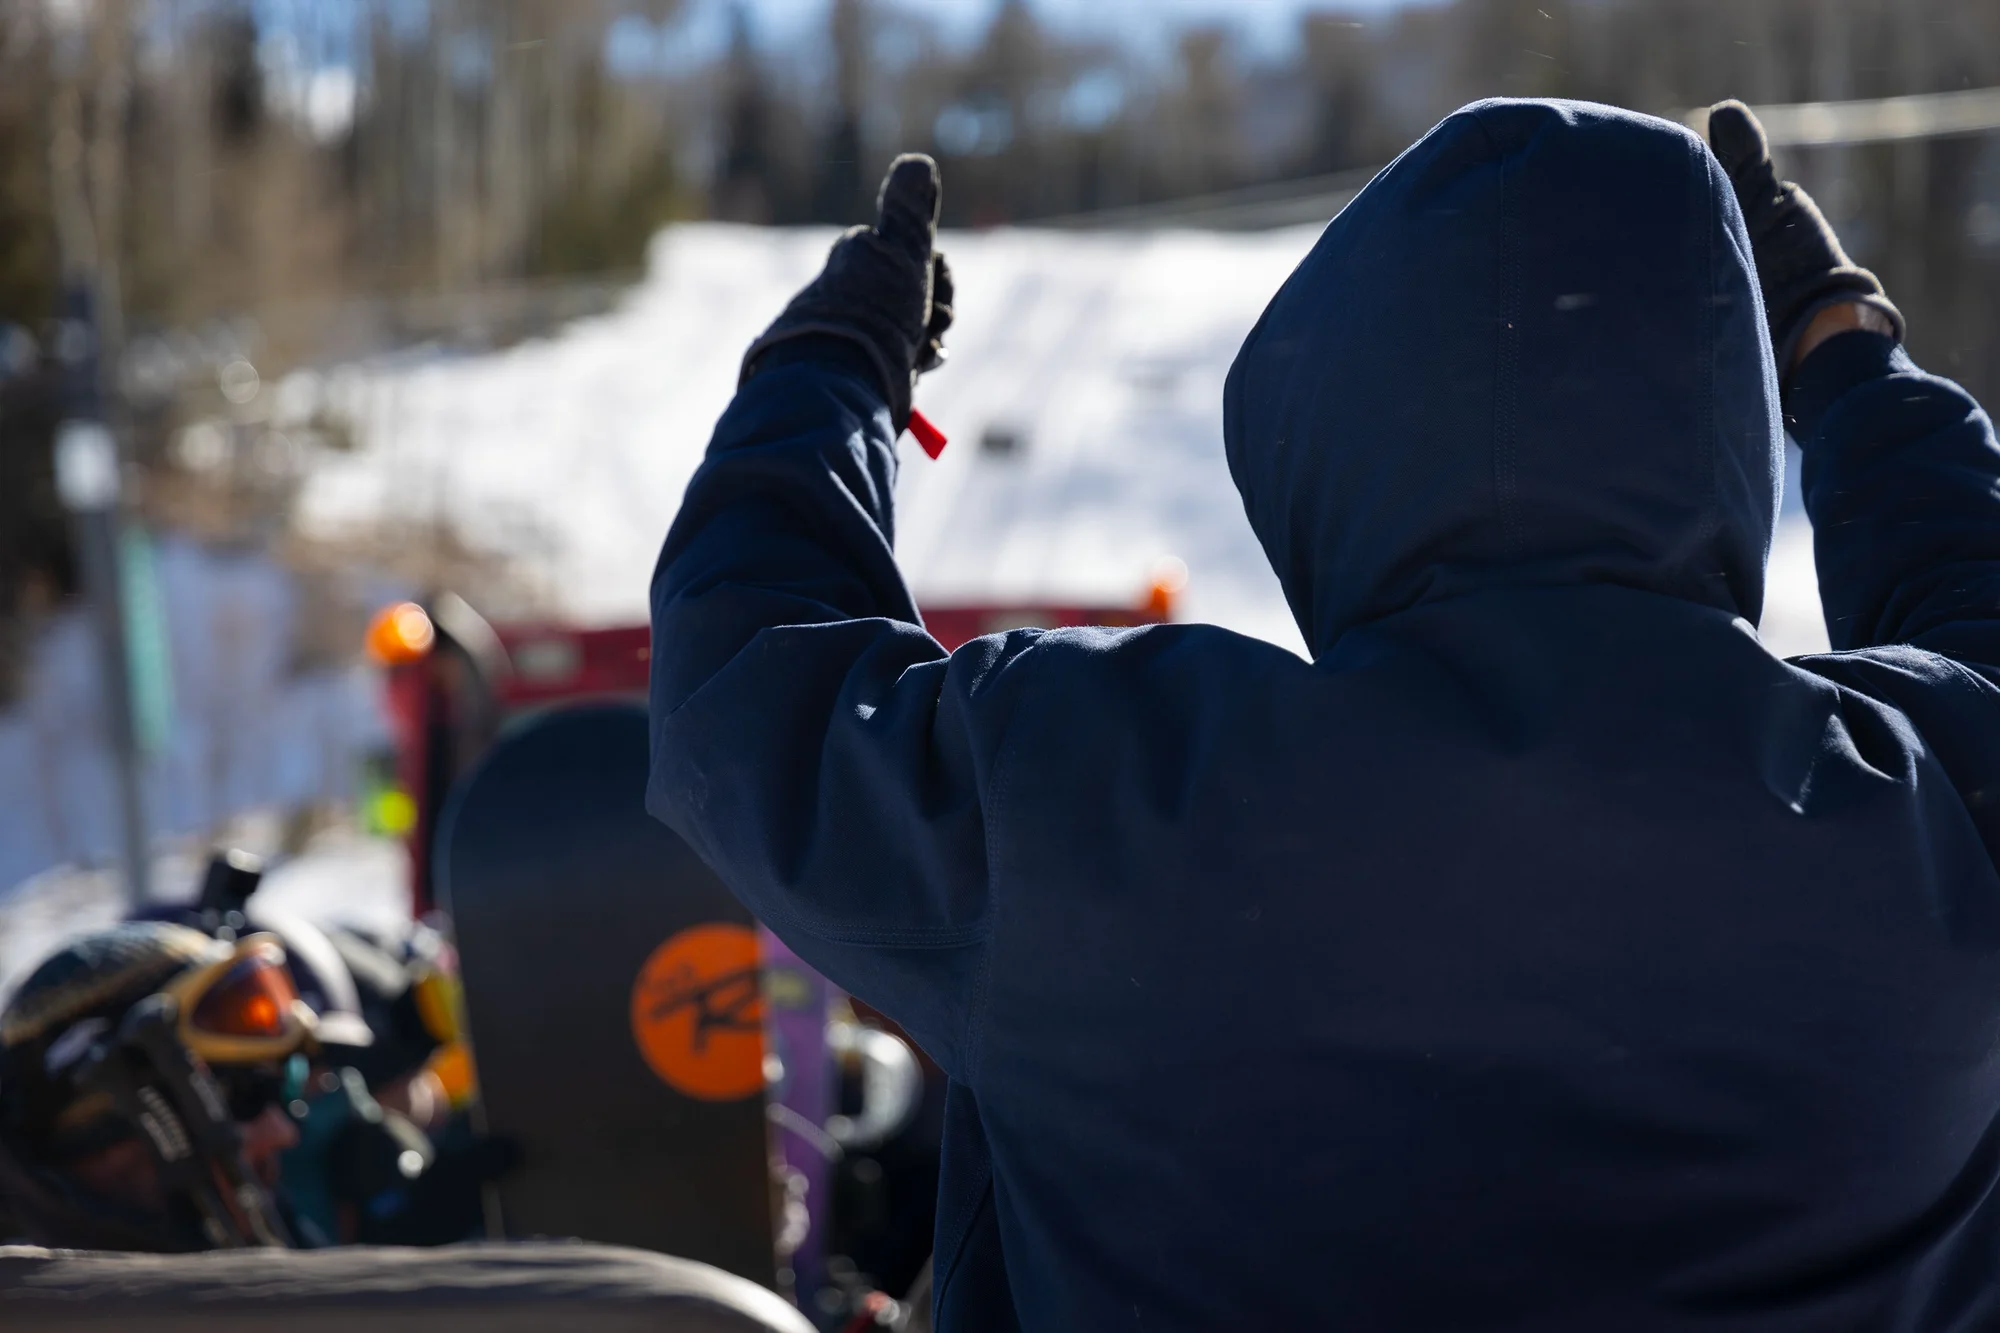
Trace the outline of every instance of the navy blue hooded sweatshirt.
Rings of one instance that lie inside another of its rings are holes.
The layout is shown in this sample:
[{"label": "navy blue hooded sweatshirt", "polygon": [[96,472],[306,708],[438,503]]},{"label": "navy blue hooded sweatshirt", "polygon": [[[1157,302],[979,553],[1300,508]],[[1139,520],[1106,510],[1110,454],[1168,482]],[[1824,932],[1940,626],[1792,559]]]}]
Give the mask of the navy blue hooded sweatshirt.
[{"label": "navy blue hooded sweatshirt", "polygon": [[799,346],[754,377],[722,420],[666,544],[654,582],[653,772],[649,802],[801,956],[905,1024],[951,1076],[935,1275],[942,1329],[1967,1329],[2000,1323],[2000,448],[1978,405],[1874,334],[1844,334],[1809,358],[1788,391],[1834,653],[1782,662],[1755,635],[1781,478],[1780,405],[1746,233],[1728,182],[1700,140],[1673,124],[1586,104],[1492,101],[1459,111],[1389,167],[1333,222],[1250,336],[1227,384],[1227,457],[1312,652],[1313,661],[1206,625],[1007,633],[945,653],[926,635],[891,554],[896,450],[880,390],[835,345]]}]

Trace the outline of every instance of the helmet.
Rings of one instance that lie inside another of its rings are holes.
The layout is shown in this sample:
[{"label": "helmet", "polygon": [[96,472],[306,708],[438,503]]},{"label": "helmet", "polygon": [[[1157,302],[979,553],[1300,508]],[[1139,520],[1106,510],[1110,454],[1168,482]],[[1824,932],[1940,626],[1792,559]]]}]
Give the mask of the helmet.
[{"label": "helmet", "polygon": [[455,966],[448,947],[436,931],[420,923],[411,923],[391,933],[373,933],[352,927],[327,927],[325,934],[346,964],[358,994],[362,1013],[375,1036],[375,1046],[346,1062],[362,1071],[370,1086],[378,1088],[424,1069],[438,1054],[459,1044],[463,1038]]},{"label": "helmet", "polygon": [[[313,1040],[313,1015],[299,1000],[276,937],[256,934],[233,944],[171,922],[137,921],[79,936],[42,962],[0,1012],[0,1194],[17,1227],[48,1243],[178,1251],[234,1243],[274,1243],[283,1228],[262,1208],[249,1208],[235,1122],[250,1119],[284,1095],[279,1069],[303,1070],[302,1050]],[[150,1151],[162,1209],[102,1197],[81,1183],[84,1164],[111,1149]]]},{"label": "helmet", "polygon": [[136,1002],[158,991],[177,977],[231,955],[230,947],[187,927],[165,922],[129,922],[73,939],[42,962],[17,990],[0,1015],[0,1124],[49,1159],[71,1159],[131,1133],[131,1127],[116,1123],[107,1097],[79,1087],[75,1079],[83,1058]]}]

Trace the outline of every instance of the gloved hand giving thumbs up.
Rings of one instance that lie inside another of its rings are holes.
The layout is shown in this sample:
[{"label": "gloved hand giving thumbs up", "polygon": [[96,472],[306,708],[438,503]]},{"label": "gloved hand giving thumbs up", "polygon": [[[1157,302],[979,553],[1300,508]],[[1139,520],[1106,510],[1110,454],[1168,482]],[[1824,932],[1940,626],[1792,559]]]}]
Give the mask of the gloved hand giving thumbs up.
[{"label": "gloved hand giving thumbs up", "polygon": [[1715,156],[1730,178],[1746,222],[1770,328],[1781,383],[1795,367],[1808,328],[1819,314],[1837,305],[1850,304],[1871,312],[1844,327],[1875,327],[1901,341],[1906,332],[1903,318],[1873,273],[1854,264],[1810,196],[1795,183],[1777,180],[1762,125],[1742,102],[1729,99],[1710,108],[1709,137]]},{"label": "gloved hand giving thumbs up", "polygon": [[821,274],[794,298],[783,314],[758,338],[745,356],[741,379],[745,382],[755,373],[760,356],[778,343],[808,335],[835,336],[860,345],[878,372],[898,433],[909,425],[916,377],[944,363],[943,337],[952,322],[953,283],[946,259],[933,248],[941,194],[938,168],[930,157],[913,154],[896,158],[882,184],[875,226],[853,228],[836,243]]}]

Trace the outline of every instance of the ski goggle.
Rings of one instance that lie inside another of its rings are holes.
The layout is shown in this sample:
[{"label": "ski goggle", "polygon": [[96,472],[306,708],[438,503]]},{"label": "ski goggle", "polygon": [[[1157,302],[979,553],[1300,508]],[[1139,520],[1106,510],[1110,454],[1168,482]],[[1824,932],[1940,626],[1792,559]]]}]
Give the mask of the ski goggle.
[{"label": "ski goggle", "polygon": [[243,1065],[286,1061],[292,1054],[312,1048],[316,1019],[300,997],[286,963],[284,947],[275,935],[259,933],[244,938],[227,956],[178,976],[160,991],[178,1002],[178,1035],[185,1047],[211,1065]]}]

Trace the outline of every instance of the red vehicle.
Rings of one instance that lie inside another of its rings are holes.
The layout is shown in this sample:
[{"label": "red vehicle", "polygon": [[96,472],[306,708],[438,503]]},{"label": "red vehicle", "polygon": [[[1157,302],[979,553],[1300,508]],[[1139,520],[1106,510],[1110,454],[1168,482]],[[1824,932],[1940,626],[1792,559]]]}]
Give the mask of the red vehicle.
[{"label": "red vehicle", "polygon": [[[387,689],[396,747],[396,783],[415,803],[415,818],[409,834],[413,873],[413,907],[419,915],[434,907],[431,853],[444,803],[455,781],[470,769],[498,733],[514,719],[542,708],[591,698],[645,696],[652,649],[647,625],[582,630],[550,624],[490,624],[462,599],[448,592],[421,605],[405,602],[383,610],[369,629],[370,654],[387,668]],[[1171,621],[1180,578],[1158,579],[1135,607],[1037,604],[942,605],[924,610],[926,627],[948,651],[984,634],[1017,627],[1054,628],[1083,625],[1134,626]]]}]

